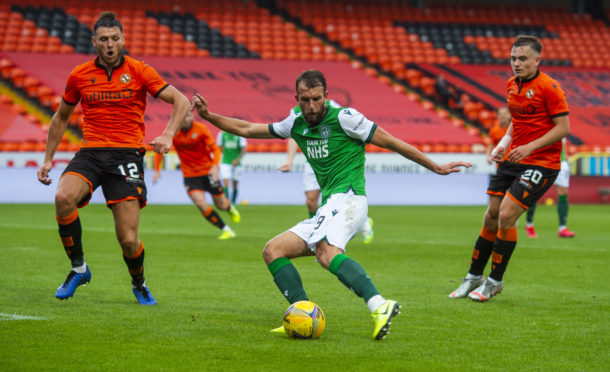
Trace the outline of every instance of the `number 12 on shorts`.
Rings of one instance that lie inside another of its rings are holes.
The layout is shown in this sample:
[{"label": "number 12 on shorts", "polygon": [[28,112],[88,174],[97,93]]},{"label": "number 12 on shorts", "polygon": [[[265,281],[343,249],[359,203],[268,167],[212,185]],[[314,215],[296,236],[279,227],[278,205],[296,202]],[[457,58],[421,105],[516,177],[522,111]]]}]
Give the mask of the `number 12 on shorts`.
[{"label": "number 12 on shorts", "polygon": [[123,164],[117,166],[123,176],[127,176],[128,174],[127,173],[129,173],[129,177],[134,178],[139,178],[138,167],[136,163],[131,162],[131,163],[126,164],[127,171],[126,173],[125,167]]}]

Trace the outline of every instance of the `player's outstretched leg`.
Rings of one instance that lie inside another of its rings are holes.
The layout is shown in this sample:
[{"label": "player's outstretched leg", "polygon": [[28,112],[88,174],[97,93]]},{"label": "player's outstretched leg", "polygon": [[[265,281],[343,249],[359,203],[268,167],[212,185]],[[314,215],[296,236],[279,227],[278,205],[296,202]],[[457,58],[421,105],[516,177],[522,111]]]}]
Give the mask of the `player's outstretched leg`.
[{"label": "player's outstretched leg", "polygon": [[81,268],[73,268],[69,273],[65,281],[58,287],[55,295],[57,299],[63,300],[73,296],[75,291],[78,286],[85,285],[90,282],[91,276],[91,272],[88,265],[84,264],[82,268],[84,271],[80,273],[75,270],[80,270]]}]

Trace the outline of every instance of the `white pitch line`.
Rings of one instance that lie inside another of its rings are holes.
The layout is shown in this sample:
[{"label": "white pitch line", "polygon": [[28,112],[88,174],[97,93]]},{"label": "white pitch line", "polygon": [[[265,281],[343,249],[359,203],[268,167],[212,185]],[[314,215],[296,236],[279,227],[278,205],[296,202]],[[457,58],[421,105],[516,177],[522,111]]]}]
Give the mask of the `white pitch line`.
[{"label": "white pitch line", "polygon": [[0,313],[0,321],[3,320],[47,320],[47,318],[32,316],[13,314],[4,313]]}]

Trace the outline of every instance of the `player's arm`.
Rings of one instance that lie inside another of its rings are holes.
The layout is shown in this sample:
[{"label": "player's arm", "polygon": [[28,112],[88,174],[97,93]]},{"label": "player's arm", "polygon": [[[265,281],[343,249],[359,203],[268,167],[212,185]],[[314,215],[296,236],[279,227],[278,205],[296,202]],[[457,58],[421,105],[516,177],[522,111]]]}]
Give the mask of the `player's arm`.
[{"label": "player's arm", "polygon": [[266,124],[257,124],[234,118],[228,117],[213,113],[208,110],[208,103],[198,92],[193,97],[191,103],[201,117],[220,129],[246,138],[272,139],[277,138],[271,134]]},{"label": "player's arm", "polygon": [[519,162],[524,159],[536,150],[550,145],[559,141],[568,135],[570,130],[568,114],[567,115],[559,116],[552,119],[555,125],[546,133],[542,136],[524,145],[515,148],[507,155],[507,160],[514,162]]},{"label": "player's arm", "polygon": [[190,106],[189,102],[186,96],[170,85],[160,93],[158,97],[159,98],[168,103],[173,105],[173,107],[168,124],[160,136],[156,138],[150,143],[153,147],[154,151],[158,153],[167,153],[171,147],[173,138],[186,116]]},{"label": "player's arm", "polygon": [[436,163],[416,148],[405,142],[396,138],[380,127],[377,127],[371,139],[371,143],[384,148],[391,150],[416,163],[438,174],[444,175],[460,171],[460,167],[469,167],[473,164],[460,161],[455,161],[440,165]]},{"label": "player's arm", "polygon": [[511,122],[505,134],[501,139],[497,145],[493,149],[491,153],[491,159],[496,162],[501,162],[505,153],[509,148],[512,142],[512,138],[513,128],[512,122]]},{"label": "player's arm", "polygon": [[45,154],[43,163],[37,173],[39,181],[48,186],[53,180],[47,177],[52,167],[52,161],[63,135],[69,123],[69,119],[75,109],[75,105],[69,104],[62,99],[60,102],[58,109],[51,119],[48,131]]},{"label": "player's arm", "polygon": [[293,161],[295,156],[297,152],[298,146],[295,140],[291,138],[288,139],[287,148],[287,158],[285,163],[281,165],[278,169],[282,172],[290,172],[291,170]]}]

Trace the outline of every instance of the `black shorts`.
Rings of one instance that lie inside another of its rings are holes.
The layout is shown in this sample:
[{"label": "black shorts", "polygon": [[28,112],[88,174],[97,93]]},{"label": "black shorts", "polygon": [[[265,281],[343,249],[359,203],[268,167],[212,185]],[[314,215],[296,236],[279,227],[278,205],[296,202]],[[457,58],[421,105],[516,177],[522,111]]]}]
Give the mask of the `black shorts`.
[{"label": "black shorts", "polygon": [[528,209],[537,202],[553,184],[559,173],[559,170],[552,169],[539,166],[515,163],[504,161],[499,165],[496,174],[491,177],[488,189],[486,194],[501,196],[507,195],[524,208]]},{"label": "black shorts", "polygon": [[224,190],[220,182],[210,175],[203,175],[205,176],[191,177],[184,177],[184,183],[188,194],[194,191],[207,191],[215,196],[223,194]]},{"label": "black shorts", "polygon": [[94,190],[101,185],[104,196],[108,205],[127,200],[135,199],[139,200],[141,209],[145,206],[147,191],[144,179],[143,159],[146,149],[114,148],[84,148],[77,152],[64,171],[62,175],[69,174],[74,174],[83,178],[90,185],[90,193],[77,204],[79,208],[87,205]]}]

